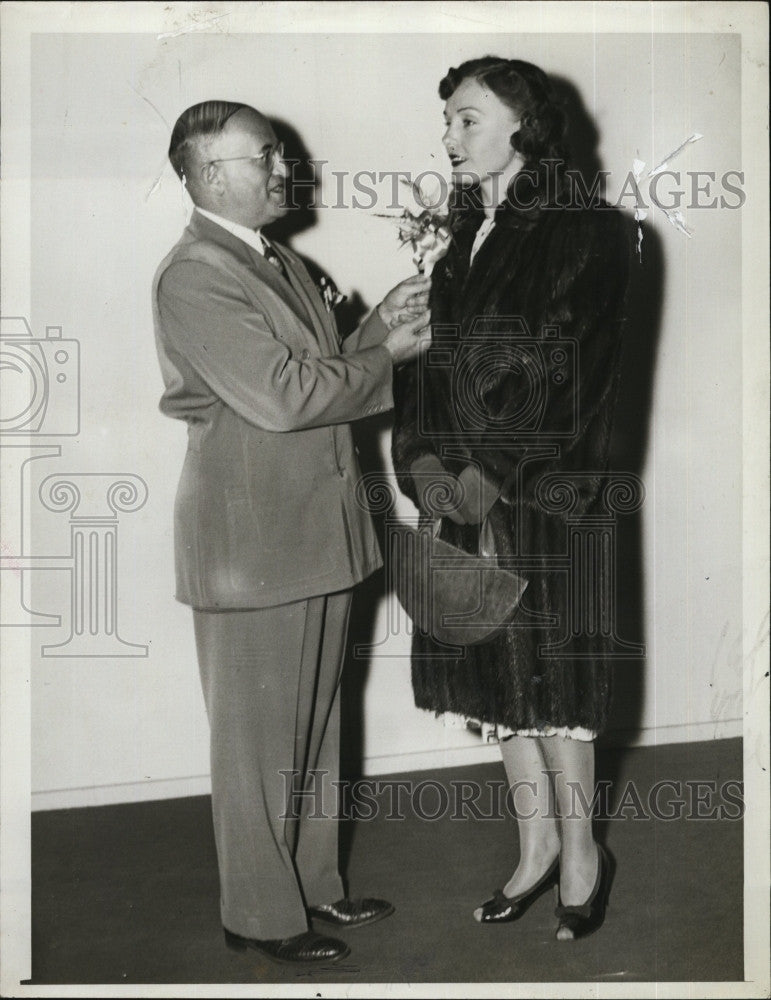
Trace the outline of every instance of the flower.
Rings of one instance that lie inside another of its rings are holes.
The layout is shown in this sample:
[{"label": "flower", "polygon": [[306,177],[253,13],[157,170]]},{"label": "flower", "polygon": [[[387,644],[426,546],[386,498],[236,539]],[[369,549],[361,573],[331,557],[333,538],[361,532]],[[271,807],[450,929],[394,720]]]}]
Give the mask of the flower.
[{"label": "flower", "polygon": [[433,197],[416,183],[401,179],[408,188],[412,205],[407,205],[399,216],[380,214],[380,217],[395,219],[399,226],[398,237],[401,245],[411,245],[413,252],[413,261],[420,272],[430,276],[436,263],[447,251],[452,239],[448,221],[449,217],[441,198]]}]

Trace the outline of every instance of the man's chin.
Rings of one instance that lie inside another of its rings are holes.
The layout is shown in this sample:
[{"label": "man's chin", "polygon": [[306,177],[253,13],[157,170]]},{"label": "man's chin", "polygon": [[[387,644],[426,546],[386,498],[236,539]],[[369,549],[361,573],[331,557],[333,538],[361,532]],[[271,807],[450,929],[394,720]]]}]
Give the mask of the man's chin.
[{"label": "man's chin", "polygon": [[269,191],[268,205],[268,209],[274,213],[277,218],[282,217],[289,211],[289,207],[287,195],[287,191],[283,188]]},{"label": "man's chin", "polygon": [[282,203],[273,207],[273,221],[286,216],[290,210],[290,206],[285,203]]}]

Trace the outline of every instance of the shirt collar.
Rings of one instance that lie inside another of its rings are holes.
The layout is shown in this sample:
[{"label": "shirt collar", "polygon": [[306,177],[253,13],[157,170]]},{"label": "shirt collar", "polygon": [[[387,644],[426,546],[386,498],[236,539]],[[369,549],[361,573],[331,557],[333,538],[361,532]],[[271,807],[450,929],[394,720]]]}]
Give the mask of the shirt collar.
[{"label": "shirt collar", "polygon": [[196,206],[195,210],[203,216],[226,230],[236,237],[244,242],[260,254],[264,256],[265,245],[261,234],[261,230],[253,230],[239,224]]},{"label": "shirt collar", "polygon": [[470,262],[473,261],[476,254],[494,226],[496,221],[495,217],[489,218],[486,217],[477,232],[470,253]]}]

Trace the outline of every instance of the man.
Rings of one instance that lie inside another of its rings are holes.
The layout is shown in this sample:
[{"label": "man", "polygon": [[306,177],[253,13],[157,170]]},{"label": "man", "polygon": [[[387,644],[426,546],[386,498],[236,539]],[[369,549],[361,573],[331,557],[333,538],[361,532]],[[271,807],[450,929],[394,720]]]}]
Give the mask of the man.
[{"label": "man", "polygon": [[157,345],[166,388],[160,410],[188,423],[188,448],[175,504],[176,599],[192,605],[198,657],[211,734],[212,805],[221,887],[221,911],[227,944],[238,949],[252,947],[281,962],[332,962],[350,953],[344,942],[309,930],[308,916],[347,928],[388,916],[394,908],[382,899],[345,899],[338,869],[336,821],[309,817],[308,790],[322,773],[328,790],[337,773],[339,750],[339,685],[352,587],[382,565],[370,516],[355,499],[358,468],[349,422],[392,407],[392,366],[414,358],[425,343],[427,281],[417,276],[394,288],[360,328],[341,344],[333,317],[296,254],[263,238],[261,229],[285,214],[285,168],[271,123],[252,107],[211,100],[185,110],[173,130],[168,156],[196,206],[184,235],[158,268],[152,292]]}]

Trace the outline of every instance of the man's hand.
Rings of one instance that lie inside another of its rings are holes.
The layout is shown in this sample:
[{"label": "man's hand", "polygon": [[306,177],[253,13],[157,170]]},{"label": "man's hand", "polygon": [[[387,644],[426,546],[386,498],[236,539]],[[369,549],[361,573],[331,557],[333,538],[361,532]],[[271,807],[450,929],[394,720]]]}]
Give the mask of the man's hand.
[{"label": "man's hand", "polygon": [[421,314],[427,308],[430,284],[430,278],[420,274],[404,280],[389,291],[377,308],[378,314],[385,325],[391,329],[408,320]]},{"label": "man's hand", "polygon": [[383,343],[391,354],[394,365],[398,365],[412,360],[425,351],[430,344],[430,310],[425,310],[417,316],[395,326],[388,333]]}]

